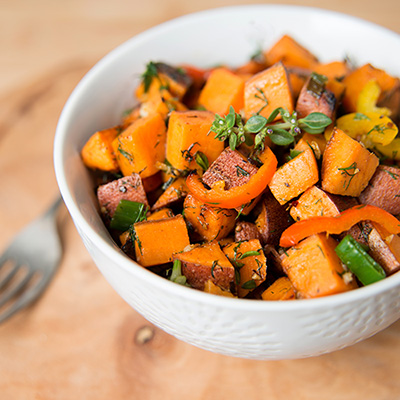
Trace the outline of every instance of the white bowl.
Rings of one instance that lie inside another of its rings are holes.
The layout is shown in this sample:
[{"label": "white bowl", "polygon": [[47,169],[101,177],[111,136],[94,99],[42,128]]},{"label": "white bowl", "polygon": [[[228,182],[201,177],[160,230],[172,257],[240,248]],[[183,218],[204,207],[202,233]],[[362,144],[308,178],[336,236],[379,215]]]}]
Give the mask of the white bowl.
[{"label": "white bowl", "polygon": [[359,64],[369,62],[395,75],[400,72],[400,58],[392,55],[400,53],[400,36],[383,28],[352,17],[318,9],[288,6],[258,5],[225,8],[202,12],[175,19],[151,29],[129,40],[111,52],[92,68],[78,85],[66,103],[57,127],[54,152],[56,174],[61,193],[84,243],[99,269],[115,290],[136,310],[151,322],[177,338],[202,348],[227,355],[257,359],[283,359],[313,356],[343,348],[371,336],[400,318],[400,274],[396,274],[378,283],[342,294],[319,299],[273,302],[226,298],[208,294],[175,284],[152,273],[126,257],[110,237],[99,216],[92,183],[80,157],[80,150],[89,136],[97,130],[111,126],[119,121],[122,111],[133,103],[133,90],[148,60],[161,61],[173,64],[190,63],[200,66],[210,66],[224,62],[233,66],[243,63],[261,46],[267,48],[286,32],[312,51],[323,61],[341,59],[347,55]]}]

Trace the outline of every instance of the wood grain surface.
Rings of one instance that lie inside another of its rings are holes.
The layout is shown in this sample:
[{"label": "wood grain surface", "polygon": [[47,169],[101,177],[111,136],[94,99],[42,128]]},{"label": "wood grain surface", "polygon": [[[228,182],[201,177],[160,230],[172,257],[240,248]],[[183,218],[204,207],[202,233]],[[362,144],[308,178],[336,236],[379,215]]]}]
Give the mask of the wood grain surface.
[{"label": "wood grain surface", "polygon": [[[368,340],[337,352],[310,359],[266,362],[236,359],[204,351],[179,341],[153,326],[126,304],[112,289],[101,275],[87,253],[65,208],[60,216],[60,228],[64,249],[64,256],[60,268],[48,289],[36,303],[0,326],[0,400],[129,399],[230,399],[302,399],[395,400],[400,398],[400,321]],[[64,104],[73,88],[94,63],[119,43],[156,24],[187,13],[214,7],[244,3],[237,1],[210,1],[194,2],[179,0],[124,1],[86,0],[53,1],[47,0],[0,0],[0,99],[0,251],[4,249],[15,233],[49,205],[58,192],[53,170],[52,145],[57,120]],[[322,1],[292,1],[291,4],[314,6],[348,13],[383,25],[399,33],[400,1],[388,0],[372,3],[359,0],[348,2],[339,0],[334,2]],[[388,50],[388,56],[399,56]]]}]

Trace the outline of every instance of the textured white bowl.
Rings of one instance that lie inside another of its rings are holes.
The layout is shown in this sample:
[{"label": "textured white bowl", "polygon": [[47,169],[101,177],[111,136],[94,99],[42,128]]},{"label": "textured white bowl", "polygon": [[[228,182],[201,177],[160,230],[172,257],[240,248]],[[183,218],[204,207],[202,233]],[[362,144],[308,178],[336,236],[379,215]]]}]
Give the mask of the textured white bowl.
[{"label": "textured white bowl", "polygon": [[258,359],[281,359],[313,356],[343,348],[373,335],[400,318],[400,273],[373,285],[342,294],[318,299],[283,302],[269,302],[219,297],[174,284],[148,271],[127,258],[111,239],[99,216],[92,183],[80,157],[80,149],[90,135],[97,130],[111,126],[119,121],[122,111],[134,103],[132,94],[146,63],[151,60],[174,64],[187,63],[204,66],[226,63],[234,66],[243,63],[260,47],[267,48],[284,33],[292,35],[325,62],[340,59],[346,55],[359,64],[369,62],[396,75],[400,70],[400,58],[392,55],[400,53],[400,38],[397,34],[367,22],[340,14],[311,8],[266,5],[222,8],[190,15],[170,21],[134,37],[111,52],[95,66],[80,82],[65,105],[56,132],[54,154],[57,180],[63,197],[79,233],[99,269],[115,290],[135,309],[151,322],[178,338],[199,347],[227,355]]}]

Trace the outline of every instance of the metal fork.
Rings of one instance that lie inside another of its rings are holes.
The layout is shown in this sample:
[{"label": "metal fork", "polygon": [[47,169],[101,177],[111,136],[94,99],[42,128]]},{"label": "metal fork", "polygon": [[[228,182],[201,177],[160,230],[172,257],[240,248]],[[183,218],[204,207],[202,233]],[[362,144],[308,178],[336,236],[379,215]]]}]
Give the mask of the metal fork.
[{"label": "metal fork", "polygon": [[53,276],[59,264],[62,254],[62,248],[57,226],[57,212],[62,201],[61,197],[57,199],[47,211],[24,228],[14,239],[10,245],[0,257],[0,323],[4,321],[34,301],[44,290]]}]

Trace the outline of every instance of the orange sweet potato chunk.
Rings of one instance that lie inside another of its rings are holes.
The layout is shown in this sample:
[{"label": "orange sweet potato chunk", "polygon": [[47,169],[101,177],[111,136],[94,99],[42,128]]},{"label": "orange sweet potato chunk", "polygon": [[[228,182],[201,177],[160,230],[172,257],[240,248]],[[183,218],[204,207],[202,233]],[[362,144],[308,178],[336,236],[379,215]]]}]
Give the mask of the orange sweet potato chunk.
[{"label": "orange sweet potato chunk", "polygon": [[305,219],[316,216],[336,216],[340,214],[340,212],[337,207],[328,194],[321,189],[316,186],[312,186],[303,193],[297,201],[295,201],[290,210],[290,214],[295,221],[299,221]]},{"label": "orange sweet potato chunk", "polygon": [[187,282],[193,287],[197,289],[204,290],[206,281],[210,280],[216,285],[225,290],[230,290],[230,286],[234,282],[235,274],[234,268],[225,255],[216,241],[213,241],[184,252],[174,254],[174,259],[180,260],[182,264],[182,274],[187,278]]},{"label": "orange sweet potato chunk", "polygon": [[194,110],[190,111],[174,111],[170,114],[167,136],[166,157],[173,167],[182,170],[188,168],[195,169],[197,165],[193,158],[196,152],[200,151],[207,157],[210,165],[217,158],[224,148],[224,143],[214,138],[214,134],[208,134],[211,126],[214,120],[214,114],[208,111],[199,111]]},{"label": "orange sweet potato chunk", "polygon": [[184,250],[190,243],[186,224],[181,214],[173,217],[156,220],[143,221],[134,224],[134,229],[136,238],[135,243],[135,249],[136,259],[139,264],[146,267],[167,263],[172,260],[173,255]]},{"label": "orange sweet potato chunk", "polygon": [[186,178],[182,177],[179,177],[171,183],[160,196],[154,204],[153,203],[152,209],[155,210],[164,207],[169,206],[184,198],[188,194],[188,189],[186,183]]},{"label": "orange sweet potato chunk", "polygon": [[205,283],[204,288],[204,292],[210,293],[211,294],[218,295],[226,297],[235,297],[230,291],[222,289],[222,288],[214,284],[212,280],[210,279]]},{"label": "orange sweet potato chunk", "polygon": [[307,149],[312,149],[316,158],[319,159],[325,151],[327,141],[326,140],[323,134],[313,134],[305,133],[295,146],[294,149],[299,151],[303,151]]},{"label": "orange sweet potato chunk", "polygon": [[284,35],[267,51],[265,53],[265,57],[268,64],[271,65],[276,63],[280,61],[286,66],[306,68],[307,69],[312,69],[318,63],[318,59],[307,49],[301,45],[291,37],[288,35]]},{"label": "orange sweet potato chunk", "polygon": [[288,276],[294,287],[298,297],[303,298],[313,298],[335,294],[347,291],[357,287],[354,279],[347,283],[341,276],[345,273],[341,262],[334,250],[338,243],[331,237],[324,234],[317,234],[309,237],[301,242],[295,247],[290,248],[286,253],[282,255],[282,264],[284,271]]},{"label": "orange sweet potato chunk", "polygon": [[189,194],[185,199],[184,204],[184,214],[185,218],[193,227],[203,240],[209,241],[218,240],[226,237],[233,229],[235,225],[237,213],[235,210],[209,206],[199,201]]},{"label": "orange sweet potato chunk", "polygon": [[321,172],[321,183],[322,189],[330,193],[356,197],[364,190],[379,164],[379,159],[356,140],[352,139],[348,135],[338,128],[334,128],[332,136],[328,142],[323,156]]},{"label": "orange sweet potato chunk", "polygon": [[157,162],[163,162],[165,158],[166,127],[163,119],[160,114],[155,113],[148,117],[141,118],[137,120],[116,137],[112,144],[117,160],[119,166],[124,176],[130,175],[134,172],[139,173],[142,179],[155,174],[159,171],[156,166]]},{"label": "orange sweet potato chunk", "polygon": [[294,106],[293,98],[288,75],[286,69],[282,63],[278,63],[255,75],[245,82],[244,103],[245,116],[247,120],[250,117],[255,114],[259,114],[265,117],[269,116],[273,110],[279,107],[286,109],[291,113],[293,112]]},{"label": "orange sweet potato chunk", "polygon": [[270,301],[287,300],[291,300],[295,299],[295,291],[293,285],[288,277],[280,277],[266,289],[261,295],[262,299]]},{"label": "orange sweet potato chunk", "polygon": [[317,73],[325,76],[329,79],[342,79],[349,74],[350,70],[348,63],[345,61],[335,61],[327,63],[322,63],[314,66],[313,71]]},{"label": "orange sweet potato chunk", "polygon": [[[223,248],[223,251],[230,261],[235,265],[239,272],[240,278],[238,282],[236,282],[236,288],[238,297],[243,298],[252,290],[265,281],[267,274],[266,258],[262,249],[261,242],[257,239],[254,239],[237,243],[235,242],[229,244]],[[256,255],[246,255],[254,253],[247,253],[250,252],[254,252],[259,253]]]},{"label": "orange sweet potato chunk", "polygon": [[211,112],[216,113],[222,116],[228,114],[231,105],[238,113],[243,107],[244,79],[226,68],[216,68],[211,73],[208,78],[204,87],[201,92],[198,100],[199,104]]},{"label": "orange sweet potato chunk", "polygon": [[88,168],[113,172],[118,171],[119,167],[114,152],[112,145],[113,140],[117,137],[120,131],[119,127],[113,127],[115,128],[106,129],[95,133],[91,136],[82,149],[81,156],[84,163]]},{"label": "orange sweet potato chunk", "polygon": [[271,192],[281,205],[296,197],[318,182],[319,178],[318,166],[313,152],[311,149],[307,149],[296,157],[286,163],[276,171],[269,185]]}]

